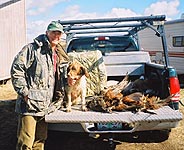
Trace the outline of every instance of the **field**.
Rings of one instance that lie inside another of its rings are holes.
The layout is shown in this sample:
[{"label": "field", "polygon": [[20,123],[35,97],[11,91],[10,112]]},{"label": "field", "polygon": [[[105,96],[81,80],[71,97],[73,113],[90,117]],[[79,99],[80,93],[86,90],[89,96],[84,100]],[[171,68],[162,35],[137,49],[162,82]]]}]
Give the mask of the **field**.
[{"label": "field", "polygon": [[[120,150],[148,150],[146,149],[152,150],[156,150],[160,149],[165,150],[184,150],[184,122],[182,119],[179,123],[178,127],[171,130],[170,136],[166,141],[165,137],[165,133],[159,135],[158,132],[144,132],[136,134],[130,135],[118,135],[114,136],[114,144],[115,144],[113,149]],[[14,107],[15,103],[16,95],[15,91],[13,89],[10,81],[7,82],[9,83],[0,85],[0,111],[1,115],[0,116],[0,150],[15,150],[16,138],[17,116],[14,112]],[[96,150],[98,149],[103,150],[107,150],[109,147],[109,142],[106,137],[101,137],[98,139],[93,139],[89,137],[85,134],[63,133],[49,132],[48,137],[46,144],[46,150],[87,150],[85,149],[92,150]],[[181,89],[181,100],[184,101],[184,89]],[[180,110],[184,115],[184,107],[180,105]]]}]

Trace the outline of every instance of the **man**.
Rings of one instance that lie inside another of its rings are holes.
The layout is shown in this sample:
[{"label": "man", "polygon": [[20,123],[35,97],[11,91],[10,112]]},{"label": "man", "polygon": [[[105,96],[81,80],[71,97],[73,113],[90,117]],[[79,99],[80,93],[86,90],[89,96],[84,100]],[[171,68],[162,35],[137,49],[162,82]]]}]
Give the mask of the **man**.
[{"label": "man", "polygon": [[12,83],[16,92],[18,93],[18,98],[16,102],[16,106],[15,110],[19,115],[17,135],[18,139],[16,149],[19,150],[33,150],[31,149],[39,150],[43,150],[45,141],[47,137],[47,124],[44,120],[44,115],[48,113],[53,110],[54,106],[59,107],[64,95],[62,91],[62,83],[60,79],[62,75],[57,67],[59,63],[63,63],[68,61],[68,57],[64,50],[61,40],[62,35],[64,32],[63,27],[60,23],[56,21],[52,21],[47,28],[46,34],[40,35],[34,39],[34,42],[27,45],[21,50],[15,58],[11,69],[11,73]]}]

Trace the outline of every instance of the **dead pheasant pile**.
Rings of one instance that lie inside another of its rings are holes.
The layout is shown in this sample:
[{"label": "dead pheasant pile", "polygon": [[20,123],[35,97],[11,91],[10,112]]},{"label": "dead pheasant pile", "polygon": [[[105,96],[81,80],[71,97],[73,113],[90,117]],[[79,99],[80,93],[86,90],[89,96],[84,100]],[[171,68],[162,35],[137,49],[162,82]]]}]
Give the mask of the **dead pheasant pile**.
[{"label": "dead pheasant pile", "polygon": [[126,76],[119,84],[112,86],[111,86],[106,89],[102,91],[100,95],[98,95],[91,97],[89,101],[87,103],[87,107],[92,110],[94,111],[109,112],[109,113],[113,111],[127,111],[127,110],[131,111],[136,112],[140,110],[143,111],[153,109],[157,109],[165,105],[169,105],[168,104],[170,100],[170,97],[167,98],[163,100],[156,96],[151,96],[148,94],[146,95],[142,92],[137,92],[138,90],[130,94],[126,95],[122,94],[122,91],[130,85],[130,83],[128,80],[128,76]]}]

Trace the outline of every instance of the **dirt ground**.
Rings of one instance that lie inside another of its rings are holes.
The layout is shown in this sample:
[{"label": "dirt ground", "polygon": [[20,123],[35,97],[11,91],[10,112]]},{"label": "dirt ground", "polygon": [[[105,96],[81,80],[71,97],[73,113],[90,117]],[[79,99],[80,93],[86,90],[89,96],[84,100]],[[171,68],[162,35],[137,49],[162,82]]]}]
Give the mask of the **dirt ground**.
[{"label": "dirt ground", "polygon": [[[98,139],[94,139],[90,138],[87,134],[82,133],[73,133],[53,132],[49,131],[48,135],[48,139],[46,143],[45,149],[48,150],[99,150],[106,150],[110,149],[121,150],[148,150],[146,149],[152,150],[156,150],[160,149],[165,150],[184,150],[184,120],[179,122],[178,127],[171,130],[169,138],[167,139],[166,132],[160,132],[162,133],[154,132],[143,132],[132,134],[121,134],[113,136],[114,141],[111,145],[107,136],[112,137],[112,135],[108,135],[102,136]],[[7,82],[9,83],[0,85],[0,150],[15,150],[16,140],[17,116],[14,112],[14,108],[16,96],[16,94],[13,89],[10,81]],[[184,89],[181,89],[181,99],[184,103]],[[180,105],[180,110],[184,115],[184,107]]]}]

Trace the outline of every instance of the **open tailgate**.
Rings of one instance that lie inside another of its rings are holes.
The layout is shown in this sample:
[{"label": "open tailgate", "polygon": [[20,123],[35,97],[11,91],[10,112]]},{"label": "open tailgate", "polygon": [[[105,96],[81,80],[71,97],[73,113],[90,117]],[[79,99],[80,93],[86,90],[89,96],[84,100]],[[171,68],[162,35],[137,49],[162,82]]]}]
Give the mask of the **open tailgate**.
[{"label": "open tailgate", "polygon": [[[133,126],[132,127],[128,132],[130,132],[148,130],[168,129],[173,128],[177,126],[179,121],[182,120],[182,114],[177,110],[175,110],[171,109],[168,105],[163,107],[156,110],[149,110],[150,113],[141,112],[133,113],[129,111],[125,112],[118,112],[116,111],[111,113],[107,113],[91,111],[83,112],[79,110],[75,109],[68,113],[62,110],[58,110],[50,114],[45,116],[45,118],[46,122],[51,123],[104,123],[115,122],[119,123],[119,122],[128,124]],[[118,132],[125,132],[120,130],[119,130]]]}]

